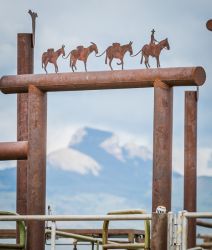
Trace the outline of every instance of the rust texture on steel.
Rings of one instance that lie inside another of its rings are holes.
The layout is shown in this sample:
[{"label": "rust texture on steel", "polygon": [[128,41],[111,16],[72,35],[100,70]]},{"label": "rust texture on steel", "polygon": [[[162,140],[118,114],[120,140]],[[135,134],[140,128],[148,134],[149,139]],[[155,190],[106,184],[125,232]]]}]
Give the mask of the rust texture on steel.
[{"label": "rust texture on steel", "polygon": [[[152,194],[152,211],[155,212],[158,206],[162,206],[166,208],[166,211],[171,211],[171,199],[172,177],[172,140],[173,98],[173,88],[164,83],[160,81],[155,81],[154,86],[154,121],[153,144],[153,171]],[[154,215],[152,222],[152,237],[151,241],[152,247],[151,249],[166,249],[167,236],[167,232],[166,227],[167,222],[163,216],[161,217],[156,217],[160,215]]]},{"label": "rust texture on steel", "polygon": [[15,239],[16,237],[16,230],[14,229],[0,229],[0,239]]},{"label": "rust texture on steel", "polygon": [[159,79],[170,86],[197,86],[201,85],[205,82],[206,76],[204,69],[201,67],[181,67],[177,68],[169,68],[147,69],[134,70],[116,71],[104,71],[83,73],[85,72],[77,73],[44,74],[37,75],[29,74],[30,75],[3,76],[0,81],[0,89],[2,92],[7,94],[12,93],[23,93],[28,92],[28,87],[30,83],[43,91],[69,91],[110,89],[133,88],[140,88],[153,87],[154,81]]},{"label": "rust texture on steel", "polygon": [[212,19],[211,19],[207,21],[206,26],[208,30],[212,31]]},{"label": "rust texture on steel", "polygon": [[4,142],[0,143],[0,160],[23,160],[27,159],[28,151],[28,142],[26,141],[18,142]]},{"label": "rust texture on steel", "polygon": [[141,59],[140,64],[142,64],[144,59],[144,61],[146,68],[150,68],[149,60],[149,56],[156,58],[157,68],[161,67],[160,66],[160,54],[163,49],[165,49],[170,50],[170,46],[168,40],[168,38],[165,39],[160,41],[157,41],[154,36],[155,31],[153,28],[151,35],[150,43],[149,44],[145,44],[139,52],[131,56],[133,57],[138,56],[136,55],[141,54]]},{"label": "rust texture on steel", "polygon": [[57,50],[55,52],[53,48],[49,49],[47,49],[47,51],[42,54],[42,68],[44,68],[44,69],[47,75],[47,73],[48,73],[46,68],[49,62],[50,63],[54,64],[55,69],[55,73],[58,73],[58,69],[57,60],[61,55],[65,56],[65,45],[63,45]]},{"label": "rust texture on steel", "polygon": [[154,123],[153,146],[153,172],[152,205],[152,211],[155,212],[158,206],[165,206],[167,211],[171,211],[171,196],[172,174],[172,129],[173,97],[173,89],[160,81],[156,81],[154,89]]},{"label": "rust texture on steel", "polygon": [[[41,91],[30,84],[29,88],[28,105],[28,115],[29,143],[28,162],[27,181],[27,214],[32,215],[34,214],[43,215],[45,214],[46,190],[46,147],[47,107],[47,94]],[[44,222],[31,221],[28,222],[27,239],[27,250],[44,250],[45,240],[45,226]]]},{"label": "rust texture on steel", "polygon": [[[34,64],[34,51],[32,43],[32,34],[28,33],[22,33],[17,35],[17,74],[33,74]],[[17,160],[17,182],[16,209],[17,213],[22,215],[27,213],[27,160]],[[17,95],[17,141],[28,141],[28,93],[22,93]]]},{"label": "rust texture on steel", "polygon": [[36,23],[36,19],[38,16],[36,12],[32,12],[30,9],[28,12],[30,14],[32,21],[32,37],[33,49],[35,45],[35,33]]},{"label": "rust texture on steel", "polygon": [[[185,114],[184,137],[184,209],[190,212],[196,212],[197,200],[197,97],[197,91],[185,91]],[[188,249],[196,246],[196,219],[188,219]]]},{"label": "rust texture on steel", "polygon": [[207,221],[197,220],[196,223],[197,226],[205,227],[210,228],[212,228],[212,223]]},{"label": "rust texture on steel", "polygon": [[112,62],[114,58],[118,59],[121,61],[116,65],[121,65],[122,67],[122,71],[124,68],[124,60],[123,60],[126,53],[127,52],[129,52],[132,57],[133,52],[132,45],[133,42],[131,40],[128,44],[122,45],[119,43],[114,43],[110,46],[101,54],[96,57],[99,57],[105,54],[106,52],[105,60],[105,64],[107,64],[107,60],[109,60],[109,66],[111,70],[113,70],[112,66]]},{"label": "rust texture on steel", "polygon": [[83,45],[77,46],[77,48],[73,50],[65,57],[63,55],[64,59],[67,59],[70,55],[70,66],[73,72],[75,71],[73,70],[77,70],[76,64],[77,62],[77,60],[83,61],[84,63],[85,70],[87,73],[87,60],[89,55],[93,52],[95,52],[96,56],[98,53],[98,49],[96,44],[92,42],[91,41],[91,45],[87,47],[81,46]]},{"label": "rust texture on steel", "polygon": [[151,241],[151,250],[158,250],[167,249],[167,215],[166,213],[164,214],[153,213],[152,216],[152,222]]}]

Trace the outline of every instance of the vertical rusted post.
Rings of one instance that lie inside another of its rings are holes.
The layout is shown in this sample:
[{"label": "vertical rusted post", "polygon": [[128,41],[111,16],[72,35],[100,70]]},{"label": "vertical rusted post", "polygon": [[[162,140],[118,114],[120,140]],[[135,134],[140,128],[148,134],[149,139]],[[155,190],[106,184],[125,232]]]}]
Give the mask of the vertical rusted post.
[{"label": "vertical rusted post", "polygon": [[[17,74],[29,74],[33,73],[34,51],[32,44],[32,34],[28,33],[22,33],[17,35]],[[22,214],[27,214],[27,160],[18,160],[17,163],[17,199],[16,201],[17,213]],[[18,94],[17,97],[17,141],[28,141],[28,94]]]},{"label": "vertical rusted post", "polygon": [[[155,213],[157,206],[162,206],[166,207],[167,212],[171,210],[171,196],[172,174],[172,125],[173,103],[173,89],[162,82],[158,80],[154,82],[154,121],[153,144],[153,172],[152,195],[152,211]],[[158,222],[153,219],[152,224],[152,234],[153,238],[152,245],[154,246],[153,250],[160,249],[157,244],[158,241],[163,242],[163,249],[166,249],[167,243],[167,235],[166,228],[162,226],[157,226]],[[156,238],[155,234],[159,231],[157,231],[158,227],[164,230],[164,232],[160,232]],[[161,220],[162,225],[164,220]]]},{"label": "vertical rusted post", "polygon": [[151,245],[151,249],[156,250],[154,249],[160,250],[164,249],[165,250],[167,249],[167,213],[163,214],[153,213],[152,216],[152,228]]},{"label": "vertical rusted post", "polygon": [[[36,214],[40,215],[45,214],[46,183],[46,147],[47,107],[47,98],[46,93],[44,93],[37,88],[32,85],[29,86],[28,101],[28,118],[29,140],[28,164],[27,179],[27,189],[28,191],[27,196],[27,200],[28,204],[27,206],[28,214]],[[45,227],[44,222],[33,221],[28,222],[27,245],[27,250],[44,250],[45,246]]]},{"label": "vertical rusted post", "polygon": [[[196,212],[197,178],[197,91],[185,91],[185,116],[184,139],[184,209],[190,212]],[[196,219],[189,219],[188,222],[188,241],[187,243],[189,249],[196,246]]]}]

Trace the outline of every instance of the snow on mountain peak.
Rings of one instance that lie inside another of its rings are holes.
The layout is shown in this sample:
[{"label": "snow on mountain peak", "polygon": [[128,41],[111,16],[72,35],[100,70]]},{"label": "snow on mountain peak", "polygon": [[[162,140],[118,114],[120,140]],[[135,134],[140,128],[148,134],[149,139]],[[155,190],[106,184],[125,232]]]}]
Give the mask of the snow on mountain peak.
[{"label": "snow on mountain peak", "polygon": [[78,129],[74,135],[73,135],[69,144],[69,148],[78,150],[78,151],[86,153],[86,155],[90,155],[94,158],[92,151],[92,148],[101,148],[106,152],[118,160],[126,163],[127,158],[136,158],[134,157],[140,158],[144,160],[152,160],[152,153],[147,147],[139,145],[134,142],[121,142],[120,137],[115,134],[111,132],[107,131],[88,127],[83,127],[85,128]]},{"label": "snow on mountain peak", "polygon": [[60,169],[68,171],[72,171],[83,175],[90,173],[91,173],[95,176],[98,176],[101,169],[100,165],[92,158],[91,157],[76,150],[69,148],[65,148],[58,150],[49,154],[48,157],[48,162],[50,165]]},{"label": "snow on mountain peak", "polygon": [[136,157],[140,158],[144,160],[152,160],[152,153],[147,147],[141,146],[138,145],[133,142],[129,142],[131,143],[128,143],[124,145],[124,149],[127,151],[128,155],[129,158],[133,158]]},{"label": "snow on mountain peak", "polygon": [[87,132],[85,128],[81,128],[77,130],[76,133],[74,133],[69,144],[69,146],[75,145],[80,143],[81,141],[82,143],[83,138],[86,136]]},{"label": "snow on mountain peak", "polygon": [[112,155],[116,158],[121,161],[124,161],[124,158],[121,146],[119,144],[119,138],[115,135],[111,135],[113,136],[109,138],[104,141],[100,144],[100,148],[101,147],[108,153]]}]

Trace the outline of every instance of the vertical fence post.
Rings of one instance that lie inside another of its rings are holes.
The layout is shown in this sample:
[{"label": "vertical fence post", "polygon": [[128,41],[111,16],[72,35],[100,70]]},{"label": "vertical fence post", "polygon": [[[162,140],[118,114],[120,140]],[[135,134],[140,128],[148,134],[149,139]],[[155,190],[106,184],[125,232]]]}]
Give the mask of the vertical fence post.
[{"label": "vertical fence post", "polygon": [[[47,106],[47,95],[34,86],[30,85],[29,87],[28,100],[28,118],[29,140],[28,166],[27,179],[27,191],[28,189],[27,198],[27,206],[28,214],[36,214],[40,215],[45,214],[46,183],[46,146]],[[31,221],[28,223],[27,244],[27,250],[44,250],[45,246],[45,223],[38,221]]]},{"label": "vertical fence post", "polygon": [[[33,73],[34,51],[32,44],[32,33],[22,33],[17,35],[17,74],[29,74]],[[16,205],[18,214],[27,214],[27,160],[17,160],[17,192]],[[18,94],[17,97],[17,141],[28,141],[28,93]]]},{"label": "vertical fence post", "polygon": [[[184,138],[184,210],[187,210],[189,212],[196,212],[196,206],[197,184],[197,91],[185,91],[185,115]],[[196,247],[196,219],[188,219],[188,248]]]},{"label": "vertical fence post", "polygon": [[188,219],[185,215],[186,211],[184,211],[181,213],[182,229],[181,231],[182,235],[182,250],[187,250],[188,248],[187,241],[188,243]]},{"label": "vertical fence post", "polygon": [[55,246],[56,236],[56,222],[54,221],[52,221],[51,232],[51,250],[55,250]]},{"label": "vertical fence post", "polygon": [[[171,196],[172,174],[172,124],[173,102],[173,89],[162,82],[158,80],[154,82],[154,123],[153,146],[153,172],[152,195],[152,211],[155,213],[157,206],[162,206],[166,207],[167,211],[171,211]],[[162,238],[156,237],[155,236],[155,240],[163,242],[163,248],[158,248],[157,242],[153,242],[153,250],[160,249],[167,249],[167,235],[166,228],[164,228],[164,233],[159,233]],[[157,230],[157,226],[153,216],[152,227],[152,235],[154,235]]]},{"label": "vertical fence post", "polygon": [[162,250],[162,249],[166,250],[167,248],[167,232],[168,218],[167,213],[162,214],[156,213],[152,213],[152,224],[151,243],[151,250]]}]

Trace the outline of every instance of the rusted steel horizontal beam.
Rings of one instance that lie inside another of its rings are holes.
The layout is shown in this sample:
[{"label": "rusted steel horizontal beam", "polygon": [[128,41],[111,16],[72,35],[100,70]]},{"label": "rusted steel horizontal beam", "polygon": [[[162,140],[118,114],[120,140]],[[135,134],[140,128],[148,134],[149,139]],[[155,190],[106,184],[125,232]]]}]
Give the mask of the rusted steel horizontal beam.
[{"label": "rusted steel horizontal beam", "polygon": [[16,230],[14,229],[0,229],[0,239],[12,239],[16,238]]},{"label": "rusted steel horizontal beam", "polygon": [[198,226],[209,228],[212,228],[212,223],[207,221],[197,220],[196,223],[197,227]]},{"label": "rusted steel horizontal beam", "polygon": [[198,86],[204,84],[206,77],[205,70],[201,67],[180,67],[178,68],[166,68],[146,69],[115,71],[108,71],[71,73],[45,74],[36,74],[38,75],[31,74],[8,76],[3,76],[0,81],[0,89],[4,94],[15,93],[23,93],[28,92],[28,86],[31,84],[43,91],[71,91],[90,90],[111,89],[134,88],[141,88],[152,87],[155,80],[160,80],[170,86]]},{"label": "rusted steel horizontal beam", "polygon": [[18,142],[1,142],[0,145],[0,160],[26,160],[28,155],[28,141],[20,141]]}]

